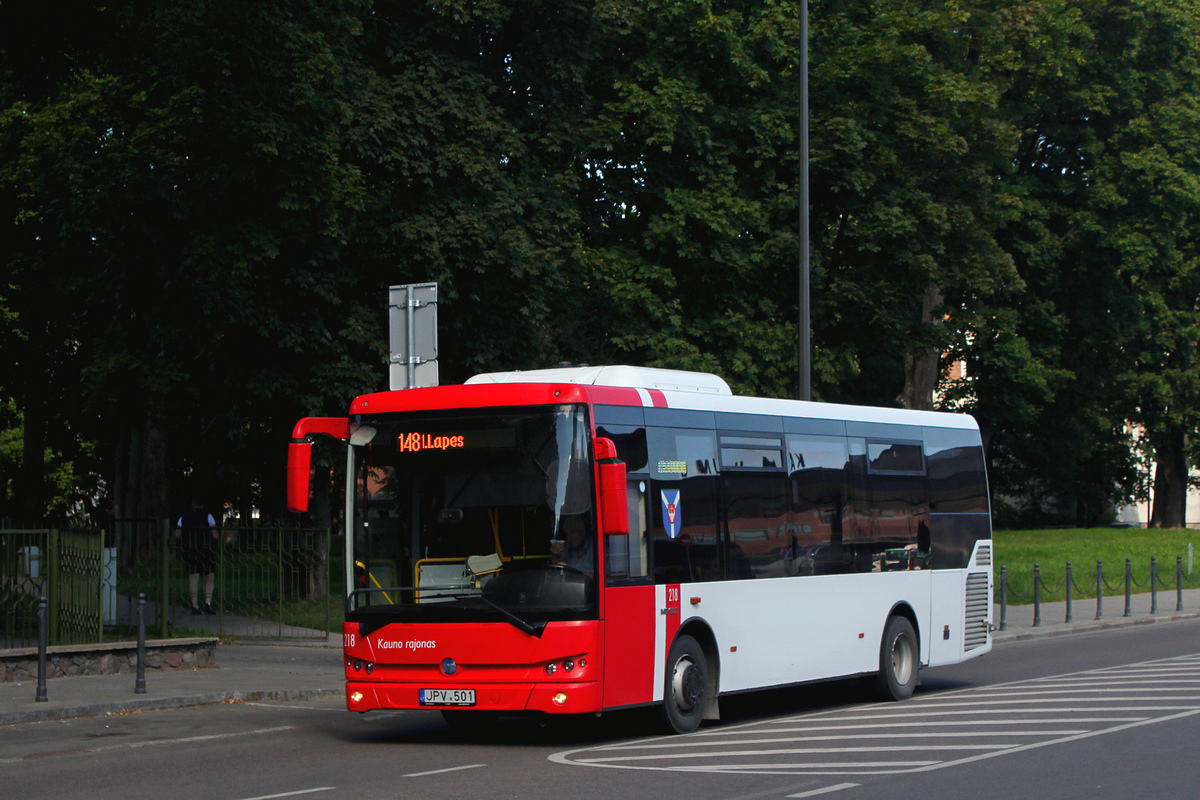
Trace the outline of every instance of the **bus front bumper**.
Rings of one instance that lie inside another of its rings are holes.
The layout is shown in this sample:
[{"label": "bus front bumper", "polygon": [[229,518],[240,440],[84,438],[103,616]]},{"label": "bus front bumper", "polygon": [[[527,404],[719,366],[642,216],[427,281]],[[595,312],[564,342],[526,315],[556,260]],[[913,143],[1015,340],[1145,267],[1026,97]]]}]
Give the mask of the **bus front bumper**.
[{"label": "bus front bumper", "polygon": [[348,710],[362,712],[380,709],[431,709],[472,710],[516,713],[539,712],[554,714],[596,713],[602,709],[599,682],[568,682],[448,684],[431,682],[421,684],[347,681],[346,693]]}]

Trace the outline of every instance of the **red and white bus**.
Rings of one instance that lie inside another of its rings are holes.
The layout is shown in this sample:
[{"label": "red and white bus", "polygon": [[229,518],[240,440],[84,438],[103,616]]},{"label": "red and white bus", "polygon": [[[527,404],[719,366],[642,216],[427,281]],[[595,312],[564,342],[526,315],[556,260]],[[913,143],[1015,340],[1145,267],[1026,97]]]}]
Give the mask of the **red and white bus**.
[{"label": "red and white bus", "polygon": [[571,714],[658,705],[669,728],[684,733],[717,716],[720,695],[851,676],[872,676],[881,695],[900,700],[912,694],[921,667],[956,663],[990,651],[991,527],[980,433],[969,416],[735,396],[716,375],[609,365],[480,375],[465,384],[375,393],[356,398],[345,418],[305,418],[296,425],[289,458],[289,505],[298,512],[308,506],[310,435],[323,433],[348,442],[347,608],[343,632],[349,710],[437,708],[453,724],[475,725],[511,713]]}]

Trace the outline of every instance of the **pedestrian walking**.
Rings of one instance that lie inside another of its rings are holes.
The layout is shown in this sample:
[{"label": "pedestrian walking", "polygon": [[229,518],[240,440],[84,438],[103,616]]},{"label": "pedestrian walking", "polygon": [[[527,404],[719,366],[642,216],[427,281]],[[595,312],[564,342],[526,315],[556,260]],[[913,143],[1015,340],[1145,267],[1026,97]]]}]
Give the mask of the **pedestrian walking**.
[{"label": "pedestrian walking", "polygon": [[[181,545],[181,553],[189,574],[189,589],[192,615],[215,614],[212,603],[215,584],[215,574],[219,536],[214,519],[197,499],[193,499],[189,510],[183,513],[177,521],[176,536]],[[201,579],[203,579],[204,605],[199,604]]]}]

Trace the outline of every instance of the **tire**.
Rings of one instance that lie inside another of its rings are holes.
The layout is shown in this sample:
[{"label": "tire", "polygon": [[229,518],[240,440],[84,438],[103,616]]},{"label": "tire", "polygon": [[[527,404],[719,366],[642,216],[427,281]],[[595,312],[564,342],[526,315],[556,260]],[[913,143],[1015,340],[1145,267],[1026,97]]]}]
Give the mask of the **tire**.
[{"label": "tire", "polygon": [[699,644],[691,636],[680,636],[672,645],[668,655],[662,709],[662,720],[668,731],[681,734],[693,732],[698,728],[703,717],[705,707],[709,699],[709,685],[707,661]]},{"label": "tire", "polygon": [[919,657],[919,645],[913,626],[907,618],[900,616],[892,616],[888,620],[880,647],[880,669],[875,678],[875,691],[880,698],[887,701],[899,701],[911,697],[918,682],[920,664]]}]

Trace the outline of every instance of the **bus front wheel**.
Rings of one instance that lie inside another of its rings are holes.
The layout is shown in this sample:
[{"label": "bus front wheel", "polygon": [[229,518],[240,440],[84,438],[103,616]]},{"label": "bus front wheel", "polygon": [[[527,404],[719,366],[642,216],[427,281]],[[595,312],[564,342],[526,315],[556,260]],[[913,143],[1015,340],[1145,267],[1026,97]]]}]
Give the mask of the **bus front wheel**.
[{"label": "bus front wheel", "polygon": [[668,730],[677,733],[691,733],[699,727],[708,698],[708,667],[703,651],[697,641],[689,636],[681,636],[673,644],[668,655],[662,712],[663,721]]},{"label": "bus front wheel", "polygon": [[917,684],[919,669],[919,652],[915,631],[910,621],[902,616],[891,616],[886,626],[880,649],[880,668],[875,680],[876,693],[884,700],[903,700],[911,697]]}]

